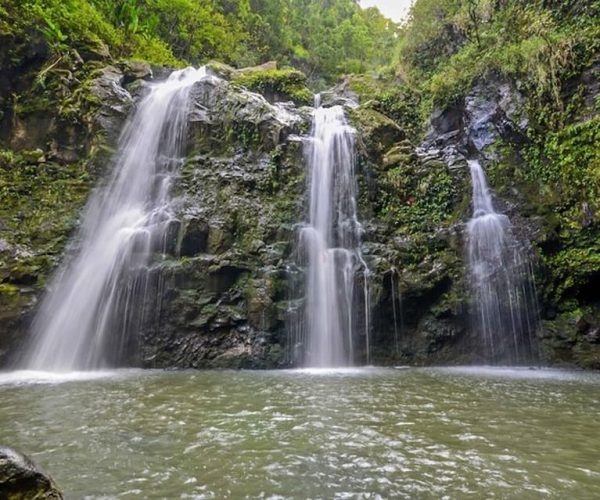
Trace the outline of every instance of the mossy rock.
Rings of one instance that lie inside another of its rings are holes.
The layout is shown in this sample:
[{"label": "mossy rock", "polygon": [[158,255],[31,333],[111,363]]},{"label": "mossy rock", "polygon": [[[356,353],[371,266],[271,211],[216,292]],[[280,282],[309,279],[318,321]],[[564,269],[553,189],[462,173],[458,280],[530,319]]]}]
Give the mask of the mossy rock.
[{"label": "mossy rock", "polygon": [[414,163],[417,159],[415,148],[411,145],[409,141],[405,140],[395,145],[386,152],[383,158],[382,165],[386,170],[392,167]]},{"label": "mossy rock", "polygon": [[386,116],[397,124],[411,141],[420,142],[424,129],[423,117],[419,114],[419,103],[421,98],[415,88],[407,85],[399,79],[377,78],[367,75],[348,75],[343,83],[346,93],[350,92],[356,95],[360,103],[363,107],[372,109]]},{"label": "mossy rock", "polygon": [[361,106],[357,108],[348,110],[348,115],[351,122],[357,129],[366,148],[368,153],[375,158],[379,158],[395,144],[405,139],[405,135],[401,128],[392,120],[383,114],[369,107]]},{"label": "mossy rock", "polygon": [[312,103],[313,95],[306,85],[306,78],[305,74],[298,70],[292,69],[274,69],[270,68],[261,70],[257,69],[235,72],[232,76],[232,82],[245,87],[252,91],[258,92],[262,94],[271,102],[284,101],[292,101],[299,105],[307,105]]},{"label": "mossy rock", "polygon": [[211,61],[206,64],[207,68],[218,76],[225,79],[229,80],[233,77],[236,72],[235,68],[227,64],[217,61]]}]

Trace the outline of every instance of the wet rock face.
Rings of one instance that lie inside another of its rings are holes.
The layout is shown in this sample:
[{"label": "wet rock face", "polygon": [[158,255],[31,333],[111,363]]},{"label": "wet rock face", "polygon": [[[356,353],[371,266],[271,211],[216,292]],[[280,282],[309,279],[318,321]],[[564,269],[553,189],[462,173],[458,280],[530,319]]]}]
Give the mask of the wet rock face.
[{"label": "wet rock face", "polygon": [[[353,121],[359,132],[360,156],[361,218],[365,227],[364,253],[372,271],[373,347],[372,359],[376,363],[474,363],[497,362],[477,354],[485,352],[481,340],[471,326],[468,280],[465,269],[465,225],[471,217],[471,184],[466,159],[478,159],[488,166],[507,169],[513,159],[510,155],[524,143],[528,125],[524,99],[515,86],[500,78],[492,77],[476,84],[462,102],[434,111],[430,118],[430,129],[422,143],[416,147],[400,135],[387,142],[385,134],[380,134],[374,120],[359,107],[353,114],[363,114],[364,118]],[[499,209],[510,216],[521,244],[527,249],[539,230],[539,222],[525,215],[523,196],[512,177],[507,173],[502,185],[491,184],[497,195],[495,202]]]},{"label": "wet rock face", "polygon": [[139,78],[143,78],[147,76],[143,66],[139,68],[137,64],[133,63],[133,67],[125,74],[114,66],[108,66],[100,70],[98,76],[92,80],[89,94],[101,104],[93,120],[94,127],[108,139],[109,143],[116,144],[123,125],[133,104],[133,99],[123,85]]},{"label": "wet rock face", "polygon": [[86,69],[78,64],[68,70],[64,70],[69,76],[60,78],[58,83],[52,83],[56,88],[40,95],[31,90],[23,93],[21,104],[18,100],[2,112],[0,127],[0,145],[18,152],[41,149],[49,160],[69,163],[87,159],[95,142],[94,137],[102,134],[111,145],[115,143],[132,102],[131,96],[123,87],[124,82],[139,78],[137,74],[144,74],[136,67],[132,69],[126,66],[123,71],[113,66],[107,66],[99,70]]},{"label": "wet rock face", "polygon": [[[265,98],[225,79],[211,79],[199,83],[192,91],[193,110],[190,117],[187,155],[172,191],[177,219],[173,221],[164,241],[152,242],[157,256],[148,274],[148,285],[154,288],[155,296],[142,311],[146,321],[138,340],[141,355],[130,362],[142,366],[233,366],[269,367],[284,364],[283,333],[286,285],[285,265],[304,193],[303,145],[301,137],[310,127],[310,108],[298,108],[291,103],[270,104]],[[89,190],[110,166],[121,129],[136,99],[143,98],[148,79],[168,76],[144,64],[124,62],[91,70],[70,102],[79,121],[70,128],[59,128],[60,117],[50,109],[44,116],[52,123],[39,138],[33,133],[36,114],[23,115],[23,128],[18,124],[6,132],[9,139],[21,135],[38,148],[18,153],[19,169],[41,164],[62,182],[67,166],[89,182],[81,181],[77,199],[72,199],[59,228],[16,235],[14,228],[4,226],[0,212],[0,306],[0,365],[13,363],[24,340],[40,290],[58,261]],[[49,227],[55,220],[39,222]],[[40,214],[32,202],[31,212]]]},{"label": "wet rock face", "polygon": [[496,160],[500,158],[496,147],[502,142],[517,145],[523,143],[529,122],[524,110],[524,98],[514,85],[500,78],[490,78],[475,85],[462,102],[444,109],[435,109],[430,118],[430,129],[420,149],[422,154],[437,155],[452,167],[464,161],[466,157],[472,158],[476,157],[485,160]]},{"label": "wet rock face", "polygon": [[39,469],[31,459],[24,455],[9,448],[0,446],[0,497],[9,500],[59,500],[64,497],[51,478]]},{"label": "wet rock face", "polygon": [[[306,171],[303,142],[310,129],[311,108],[279,102],[275,104],[231,81],[235,70],[225,67],[216,72],[227,78],[201,81],[192,90],[193,107],[188,130],[188,149],[172,191],[175,214],[165,241],[154,242],[155,257],[148,272],[149,296],[156,297],[144,305],[138,356],[130,363],[147,367],[198,367],[268,368],[287,366],[292,355],[284,319],[294,305],[287,302],[296,225],[306,209]],[[492,78],[477,83],[461,104],[432,113],[430,130],[422,144],[416,145],[396,122],[375,109],[357,104],[357,97],[345,83],[322,95],[323,104],[345,106],[350,121],[356,129],[359,218],[364,228],[362,251],[372,273],[371,286],[372,324],[372,363],[486,363],[477,355],[479,338],[470,331],[463,230],[471,215],[471,189],[466,158],[477,158],[500,173],[490,184],[496,193],[496,207],[510,216],[523,242],[544,238],[544,225],[510,172],[510,159],[500,145],[519,151],[528,125],[521,94],[505,80]],[[94,180],[105,172],[124,121],[153,78],[165,78],[168,72],[140,63],[121,63],[95,70],[87,80],[79,125],[57,126],[61,122],[46,112],[52,125],[36,135],[38,115],[22,116],[3,136],[28,142],[22,158],[29,168],[40,168],[56,160],[62,168],[82,161]],[[22,338],[41,287],[64,247],[85,197],[71,206],[72,219],[57,231],[45,231],[46,220],[35,233],[35,244],[12,239],[15,230],[0,221],[0,364],[5,364],[14,339]],[[579,323],[556,312],[547,314],[540,334],[544,359],[552,363],[574,363],[590,367],[600,367],[600,320],[595,316]],[[591,80],[585,98],[592,99],[598,91]],[[597,300],[597,291],[589,289],[589,301]]]},{"label": "wet rock face", "polygon": [[[527,179],[530,119],[526,113],[526,98],[512,82],[492,75],[474,85],[462,101],[448,108],[435,110],[430,119],[430,131],[416,150],[417,161],[401,143],[387,151],[379,163],[373,153],[367,157],[384,168],[374,169],[372,186],[381,193],[395,193],[387,199],[402,197],[407,184],[415,195],[401,200],[415,205],[428,191],[419,191],[419,185],[440,186],[444,183],[439,165],[445,166],[459,194],[444,209],[454,219],[455,237],[442,242],[433,235],[446,232],[453,226],[438,221],[433,228],[403,231],[401,245],[373,245],[374,260],[384,274],[393,267],[397,270],[394,295],[389,277],[375,283],[374,305],[384,318],[395,302],[398,317],[396,333],[400,338],[399,357],[409,362],[490,362],[472,355],[478,350],[478,340],[469,325],[468,289],[464,274],[464,224],[470,217],[470,183],[467,176],[466,159],[479,159],[487,171],[496,209],[510,217],[518,243],[536,271],[536,284],[539,292],[541,320],[537,333],[541,361],[548,364],[577,365],[592,368],[600,366],[597,329],[599,325],[597,288],[590,285],[598,275],[591,259],[582,256],[592,254],[597,239],[593,213],[584,199],[581,204],[581,218],[559,234],[555,217],[560,210],[556,200],[547,197]],[[552,281],[553,271],[545,267],[555,254],[570,246],[577,248],[587,274],[576,286],[572,279],[569,300],[561,296],[560,283]],[[596,107],[592,105],[598,94],[597,85],[591,76],[598,67],[593,65],[565,87],[568,99],[578,91],[584,105],[576,118],[581,123],[594,118]],[[398,233],[387,224],[374,221],[366,227],[375,229],[371,239],[399,241]],[[381,321],[379,343],[393,347],[394,324],[388,320]],[[439,275],[444,285],[424,286],[437,274],[426,271],[429,266],[443,270]],[[576,324],[576,318],[583,312],[589,312],[587,319]],[[421,216],[432,218],[435,213],[430,206]],[[411,211],[402,209],[396,220],[400,221]],[[406,177],[419,180],[412,184],[405,182]],[[389,357],[389,348],[381,353]]]},{"label": "wet rock face", "polygon": [[457,155],[456,165],[449,165],[441,148],[447,146],[443,141],[460,135],[454,127],[462,127],[462,110],[457,109],[453,115],[434,117],[441,134],[433,138],[429,149],[418,148],[408,140],[403,130],[389,118],[365,105],[349,111],[351,122],[357,130],[359,202],[359,217],[364,227],[363,254],[371,272],[370,288],[372,312],[371,361],[376,364],[415,364],[464,362],[468,360],[467,346],[468,339],[466,306],[464,298],[465,278],[464,274],[461,220],[468,220],[469,187],[464,157]]},{"label": "wet rock face", "polygon": [[468,145],[477,152],[490,158],[494,157],[493,153],[488,153],[484,150],[503,137],[510,137],[514,141],[518,139],[520,134],[524,132],[528,125],[528,119],[522,114],[524,100],[520,93],[513,88],[507,83],[498,82],[492,85],[478,84],[465,99],[466,133]]},{"label": "wet rock face", "polygon": [[292,103],[279,103],[272,105],[262,96],[231,84],[224,80],[209,80],[197,82],[192,92],[193,110],[190,116],[190,127],[189,148],[190,152],[223,153],[230,155],[235,151],[252,150],[256,153],[270,152],[290,135],[300,133],[307,129],[308,109],[298,110]]},{"label": "wet rock face", "polygon": [[221,79],[198,82],[192,93],[193,108],[189,125],[188,153],[172,192],[178,220],[175,244],[166,259],[158,257],[152,268],[150,285],[158,298],[157,304],[148,304],[149,315],[141,336],[141,364],[148,367],[241,368],[269,368],[286,365],[285,315],[287,282],[286,267],[292,249],[293,227],[302,211],[305,186],[302,134],[309,129],[310,110],[287,104],[271,104],[262,97]]}]

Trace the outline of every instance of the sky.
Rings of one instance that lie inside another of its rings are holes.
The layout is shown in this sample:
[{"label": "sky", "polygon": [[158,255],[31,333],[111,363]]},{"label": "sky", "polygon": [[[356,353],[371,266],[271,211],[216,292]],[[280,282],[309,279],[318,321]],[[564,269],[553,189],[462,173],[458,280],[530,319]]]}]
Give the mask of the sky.
[{"label": "sky", "polygon": [[361,0],[361,7],[367,7],[376,6],[383,14],[397,22],[403,20],[413,0]]}]

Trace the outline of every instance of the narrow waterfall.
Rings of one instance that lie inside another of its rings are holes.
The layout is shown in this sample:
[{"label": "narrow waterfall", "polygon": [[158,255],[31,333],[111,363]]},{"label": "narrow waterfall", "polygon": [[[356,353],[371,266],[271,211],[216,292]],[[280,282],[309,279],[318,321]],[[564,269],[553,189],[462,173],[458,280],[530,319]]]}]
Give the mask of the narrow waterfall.
[{"label": "narrow waterfall", "polygon": [[[329,108],[317,107],[314,111],[312,132],[307,153],[307,160],[309,171],[309,221],[301,230],[299,238],[301,251],[306,261],[304,318],[303,319],[305,364],[312,367],[332,367],[352,365],[356,359],[360,333],[364,332],[364,347],[366,351],[366,361],[369,361],[369,338],[368,269],[359,250],[362,228],[357,218],[356,184],[354,173],[355,160],[354,129],[348,126],[342,106],[336,106]],[[358,279],[362,271],[362,280]]]},{"label": "narrow waterfall", "polygon": [[530,361],[533,355],[533,345],[537,314],[533,276],[529,260],[520,244],[514,237],[511,224],[507,216],[497,213],[494,209],[485,174],[479,162],[468,161],[472,180],[473,200],[473,215],[468,224],[468,261],[472,296],[473,328],[481,336],[486,348],[486,354],[492,361],[507,361],[513,363],[522,363]]},{"label": "narrow waterfall", "polygon": [[136,330],[144,315],[143,307],[147,284],[147,264],[152,253],[163,253],[165,241],[173,219],[170,204],[170,185],[180,166],[186,138],[190,91],[194,83],[206,78],[206,70],[190,68],[174,72],[165,82],[152,84],[122,133],[113,171],[105,186],[97,187],[87,205],[72,257],[66,259],[51,283],[32,325],[32,342],[24,362],[24,368],[40,370],[61,371],[98,368],[123,364],[135,338]]}]

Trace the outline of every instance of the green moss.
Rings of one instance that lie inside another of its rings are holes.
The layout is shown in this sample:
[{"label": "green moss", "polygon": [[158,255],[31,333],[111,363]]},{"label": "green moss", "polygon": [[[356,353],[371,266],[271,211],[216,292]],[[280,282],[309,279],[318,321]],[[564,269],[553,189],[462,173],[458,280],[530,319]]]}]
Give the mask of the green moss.
[{"label": "green moss", "polygon": [[368,105],[361,105],[360,107],[348,110],[348,116],[353,126],[357,128],[369,152],[374,159],[383,156],[389,149],[400,141],[405,138],[404,131],[390,118]]},{"label": "green moss", "polygon": [[585,368],[598,370],[600,367],[600,345],[595,345],[587,343],[580,343],[573,349],[574,358],[578,365]]},{"label": "green moss", "polygon": [[126,53],[128,59],[148,62],[155,65],[179,68],[186,66],[186,62],[174,56],[172,51],[168,44],[159,38],[144,36],[137,34],[132,36],[131,48]]},{"label": "green moss", "polygon": [[228,138],[230,143],[234,144],[236,140],[246,149],[249,150],[255,149],[259,151],[262,140],[260,130],[256,125],[249,123],[233,123],[229,130],[230,130],[230,134]]},{"label": "green moss", "polygon": [[243,72],[239,73],[233,77],[233,82],[252,90],[268,96],[271,95],[289,99],[300,105],[306,105],[312,102],[313,95],[306,85],[306,76],[300,71],[293,69],[269,69]]},{"label": "green moss", "polygon": [[600,148],[600,115],[587,121],[570,125],[540,137],[541,143],[535,143],[528,151],[528,169],[525,176],[530,181],[540,183],[555,200],[555,210],[560,216],[562,221],[567,228],[580,228],[585,216],[582,212],[584,202],[587,206],[587,212],[596,214],[600,209]]},{"label": "green moss", "polygon": [[[544,2],[503,2],[491,7],[488,2],[471,2],[416,0],[412,21],[405,29],[400,41],[399,73],[404,74],[414,87],[422,90],[424,97],[421,103],[427,114],[432,106],[444,107],[460,101],[468,92],[476,80],[485,78],[492,73],[502,74],[510,79],[517,79],[539,102],[549,102],[560,109],[563,82],[591,63],[599,48],[600,32],[597,17],[600,12],[600,2],[590,1],[588,6],[579,10],[572,5],[559,9]],[[474,8],[471,15],[465,16],[466,8]]]},{"label": "green moss", "polygon": [[408,86],[399,80],[395,79],[378,79],[365,75],[351,75],[347,79],[350,89],[359,96],[360,102],[364,107],[373,109],[394,121],[411,141],[418,142],[423,134],[423,121],[419,113],[418,105],[420,97],[416,89]]},{"label": "green moss", "polygon": [[[66,89],[60,87],[60,79],[57,83],[51,80],[50,85],[52,86],[45,91],[52,90],[55,97],[60,99],[53,104],[57,107],[59,117],[72,122],[86,122],[101,106],[103,102],[94,91],[94,87],[98,78],[103,76],[110,67],[103,64],[87,63],[78,71],[78,81],[76,85]],[[52,75],[54,79],[61,75]]]},{"label": "green moss", "polygon": [[0,235],[14,243],[28,247],[35,245],[40,252],[60,253],[65,240],[75,223],[78,210],[84,203],[90,187],[90,180],[84,163],[61,165],[53,163],[30,164],[25,162],[18,154],[5,152],[2,156],[12,155],[14,159],[10,164],[0,169],[0,218],[5,225],[0,231]]},{"label": "green moss", "polygon": [[434,163],[424,166],[415,161],[394,166],[385,172],[381,183],[383,190],[379,199],[380,216],[389,224],[406,234],[412,234],[432,231],[451,222],[454,215],[454,203],[457,196],[457,188],[455,180],[451,177],[446,166],[441,163]]},{"label": "green moss", "polygon": [[0,149],[0,168],[5,169],[9,169],[14,165],[18,163],[19,157],[14,151],[10,150],[6,150]]},{"label": "green moss", "polygon": [[600,234],[597,234],[595,242],[590,241],[579,243],[567,240],[561,242],[565,246],[556,252],[543,255],[543,261],[549,273],[550,282],[545,292],[552,301],[561,305],[561,310],[569,310],[579,306],[579,302],[570,300],[577,291],[587,287],[591,287],[600,274]]},{"label": "green moss", "polygon": [[7,283],[0,283],[0,298],[1,296],[4,300],[17,296],[19,293],[19,289],[17,286]]},{"label": "green moss", "polygon": [[[577,308],[589,298],[580,295],[579,290],[591,289],[600,272],[600,152],[598,148],[600,141],[600,116],[560,127],[555,131],[533,132],[531,143],[526,151],[526,162],[522,167],[520,174],[524,181],[535,187],[528,195],[544,222],[545,234],[540,244],[540,258],[546,272],[541,276],[541,291],[545,300],[556,305],[563,311]],[[556,123],[564,122],[567,118],[562,113],[549,121]],[[548,123],[548,115],[538,118]]]}]

